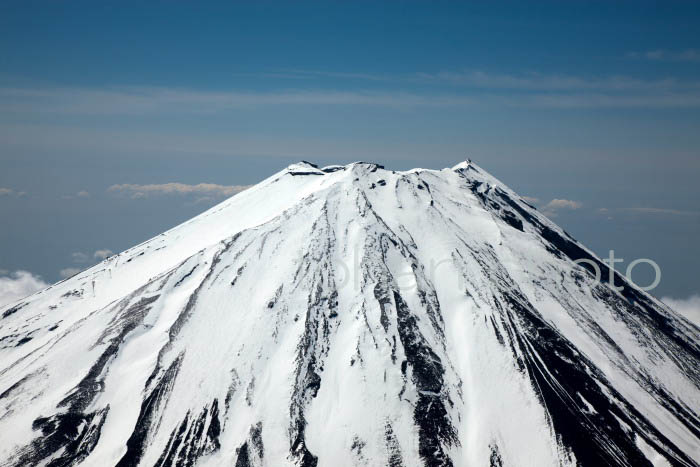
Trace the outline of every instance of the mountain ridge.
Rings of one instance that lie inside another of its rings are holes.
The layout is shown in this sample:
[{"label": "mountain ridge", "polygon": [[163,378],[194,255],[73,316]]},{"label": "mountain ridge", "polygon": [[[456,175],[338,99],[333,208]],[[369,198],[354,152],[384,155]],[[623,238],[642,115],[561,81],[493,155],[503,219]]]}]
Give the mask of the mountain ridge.
[{"label": "mountain ridge", "polygon": [[593,279],[592,263],[607,273],[607,265],[485,170],[469,161],[444,170],[413,169],[399,173],[369,162],[321,167],[302,160],[186,222],[20,302],[0,309],[0,428],[12,434],[0,444],[1,465],[393,465],[698,465],[700,330],[613,271],[618,291]]}]

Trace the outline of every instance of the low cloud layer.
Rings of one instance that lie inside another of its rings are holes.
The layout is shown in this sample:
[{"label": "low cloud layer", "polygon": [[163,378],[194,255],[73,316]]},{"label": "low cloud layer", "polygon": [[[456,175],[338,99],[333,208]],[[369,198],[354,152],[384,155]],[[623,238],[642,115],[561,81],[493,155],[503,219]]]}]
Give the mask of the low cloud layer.
[{"label": "low cloud layer", "polygon": [[555,210],[560,209],[569,209],[573,210],[578,209],[582,207],[582,203],[577,201],[562,199],[553,199],[543,208],[547,209],[551,209]]},{"label": "low cloud layer", "polygon": [[49,285],[38,276],[26,271],[16,271],[5,277],[0,277],[0,307],[10,304],[25,297],[45,288]]},{"label": "low cloud layer", "polygon": [[137,199],[146,198],[153,195],[190,195],[207,196],[228,197],[240,192],[250,187],[250,185],[237,185],[229,186],[207,183],[202,183],[194,185],[172,182],[174,183],[156,184],[147,184],[143,185],[135,184],[120,184],[114,185],[108,188],[108,192],[125,195],[133,199]]},{"label": "low cloud layer", "polygon": [[695,294],[686,299],[677,299],[669,297],[663,297],[661,300],[676,312],[680,314],[700,328],[700,295]]},{"label": "low cloud layer", "polygon": [[99,260],[103,260],[107,258],[113,254],[112,250],[106,249],[102,249],[94,252],[93,257],[94,258]]},{"label": "low cloud layer", "polygon": [[26,196],[27,193],[23,191],[16,191],[12,189],[8,188],[0,187],[0,198],[5,197],[22,197]]},{"label": "low cloud layer", "polygon": [[73,262],[82,264],[83,263],[88,263],[92,259],[96,260],[101,261],[107,258],[113,254],[113,251],[109,249],[99,249],[91,254],[86,253],[82,252],[76,252],[72,253]]},{"label": "low cloud layer", "polygon": [[581,202],[572,200],[562,199],[553,199],[542,207],[542,211],[546,216],[551,217],[556,217],[558,211],[565,210],[575,210],[580,209],[583,205]]}]

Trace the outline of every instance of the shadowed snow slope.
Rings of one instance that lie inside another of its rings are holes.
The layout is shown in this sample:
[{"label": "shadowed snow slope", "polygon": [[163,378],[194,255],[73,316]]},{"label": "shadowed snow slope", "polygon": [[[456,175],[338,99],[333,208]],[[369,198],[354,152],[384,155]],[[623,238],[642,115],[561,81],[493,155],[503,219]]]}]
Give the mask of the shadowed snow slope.
[{"label": "shadowed snow slope", "polygon": [[478,166],[466,162],[450,169],[395,172],[367,162],[321,168],[305,162],[293,165],[185,223],[21,301],[0,307],[0,466],[182,466],[604,466],[697,466],[700,459],[700,330],[616,274],[618,290],[594,280],[594,264],[608,277],[609,270],[597,257]]}]

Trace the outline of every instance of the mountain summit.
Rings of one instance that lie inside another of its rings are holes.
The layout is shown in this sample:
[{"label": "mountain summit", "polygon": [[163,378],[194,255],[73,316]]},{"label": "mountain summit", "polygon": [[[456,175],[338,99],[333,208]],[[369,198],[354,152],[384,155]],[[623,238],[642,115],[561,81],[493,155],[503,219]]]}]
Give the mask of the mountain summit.
[{"label": "mountain summit", "polygon": [[[450,169],[391,171],[370,162],[323,168],[304,162],[295,164],[183,224],[19,302],[0,309],[0,465],[7,466],[417,466],[698,466],[700,457],[700,330],[602,264],[601,260],[483,169],[467,161]],[[595,279],[596,267],[605,281],[612,272],[616,287]]]}]

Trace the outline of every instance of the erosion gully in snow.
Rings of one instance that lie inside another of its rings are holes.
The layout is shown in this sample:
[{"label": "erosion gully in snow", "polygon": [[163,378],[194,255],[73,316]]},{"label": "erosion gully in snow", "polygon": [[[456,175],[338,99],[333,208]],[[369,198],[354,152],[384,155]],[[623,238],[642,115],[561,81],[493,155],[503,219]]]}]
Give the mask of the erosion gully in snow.
[{"label": "erosion gully in snow", "polygon": [[29,297],[0,309],[0,465],[5,466],[390,466],[697,466],[700,459],[700,330],[613,271],[618,290],[595,280],[593,263],[608,277],[608,267],[595,255],[476,164],[466,162],[450,169],[396,172],[368,162],[322,168],[301,161],[185,223]]}]

